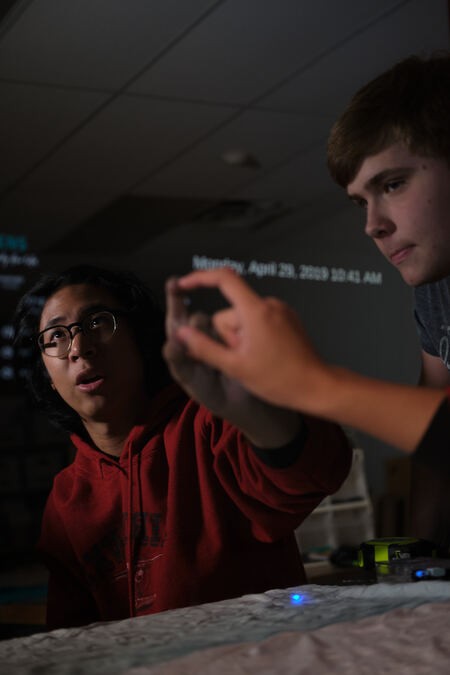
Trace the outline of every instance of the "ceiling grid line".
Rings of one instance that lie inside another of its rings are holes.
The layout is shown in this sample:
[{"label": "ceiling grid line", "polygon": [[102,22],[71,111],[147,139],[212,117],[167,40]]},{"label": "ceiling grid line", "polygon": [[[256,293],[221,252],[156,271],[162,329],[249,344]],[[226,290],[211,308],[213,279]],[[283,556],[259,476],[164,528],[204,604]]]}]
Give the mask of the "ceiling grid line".
[{"label": "ceiling grid line", "polygon": [[19,4],[15,4],[15,0],[9,1],[9,6],[1,20],[0,35],[0,40],[10,31],[29,8],[33,4],[35,0],[22,0]]},{"label": "ceiling grid line", "polygon": [[[289,75],[267,89],[261,94],[255,97],[248,102],[240,105],[238,110],[228,118],[215,127],[211,129],[195,141],[184,148],[178,153],[156,167],[128,188],[129,193],[136,190],[148,181],[155,175],[177,161],[199,145],[235,121],[249,110],[258,110],[265,111],[266,108],[258,106],[258,102],[263,100],[303,72],[330,55],[333,51],[349,42],[390,15],[396,12],[412,0],[401,0],[397,4],[363,25],[356,29],[309,61],[298,68]],[[302,114],[291,111],[287,111],[286,114],[291,114],[295,116],[299,116]],[[294,157],[300,152],[305,149],[301,148],[292,156]],[[188,102],[183,98],[178,99],[179,102]],[[198,103],[198,101],[194,99],[189,102]],[[172,100],[168,96],[167,100]]]},{"label": "ceiling grid line", "polygon": [[18,178],[0,192],[0,203],[4,197],[11,193],[37,169],[41,166],[49,159],[62,147],[74,137],[104,110],[123,94],[130,86],[148,70],[152,67],[190,32],[203,21],[221,5],[228,1],[226,0],[216,0],[216,2],[203,12],[187,27],[183,30],[164,48],[134,75],[77,125],[63,138],[58,142],[31,167]]},{"label": "ceiling grid line", "polygon": [[386,19],[388,17],[395,13],[404,6],[410,3],[412,0],[402,0],[393,7],[383,12],[375,18],[367,22],[330,46],[295,70],[289,75],[261,95],[257,97],[250,102],[252,107],[256,107],[259,101],[272,94],[285,85],[294,79],[303,72],[320,63],[324,59],[331,55],[330,54],[364,33]]},{"label": "ceiling grid line", "polygon": [[[128,186],[128,191],[134,191],[151,179],[154,175],[180,159],[201,143],[235,121],[247,111],[253,109],[264,109],[258,107],[258,103],[304,71],[325,58],[337,48],[342,46],[367,30],[412,0],[401,0],[397,4],[353,31],[305,64],[298,68],[289,75],[267,89],[261,94],[244,104],[239,105],[238,110],[218,125],[214,127],[168,159],[144,175],[136,182]],[[56,152],[73,138],[112,103],[121,96],[129,96],[126,90],[146,72],[151,69],[154,65],[189,33],[194,29],[227,0],[218,0],[215,4],[207,9],[187,28],[175,38],[148,63],[138,71],[123,85],[56,144],[30,168],[23,174],[0,192],[0,201],[16,189],[37,169],[52,157]],[[173,100],[168,96],[166,100]],[[181,97],[178,101],[184,101]]]},{"label": "ceiling grid line", "polygon": [[[303,0],[266,1],[250,0],[193,0],[181,14],[178,0],[158,0],[149,6],[142,0],[85,0],[72,4],[70,0],[35,0],[27,4],[28,12],[0,42],[0,82],[4,136],[0,220],[12,235],[28,231],[31,245],[41,255],[73,256],[78,252],[63,244],[90,224],[91,244],[102,221],[124,224],[121,236],[133,240],[133,226],[144,228],[138,249],[112,246],[104,235],[97,249],[112,257],[122,253],[134,265],[144,261],[145,241],[153,248],[155,222],[169,245],[179,237],[172,224],[188,223],[191,204],[241,201],[250,205],[278,203],[293,209],[288,222],[303,226],[321,210],[339,208],[341,195],[327,179],[324,148],[331,123],[354,91],[380,71],[411,53],[430,53],[448,45],[448,0],[374,0],[346,1],[319,0],[315,5]],[[227,150],[255,156],[255,166],[236,166],[225,160]],[[191,231],[189,242],[204,241],[206,226]],[[278,227],[274,221],[262,235]]]}]

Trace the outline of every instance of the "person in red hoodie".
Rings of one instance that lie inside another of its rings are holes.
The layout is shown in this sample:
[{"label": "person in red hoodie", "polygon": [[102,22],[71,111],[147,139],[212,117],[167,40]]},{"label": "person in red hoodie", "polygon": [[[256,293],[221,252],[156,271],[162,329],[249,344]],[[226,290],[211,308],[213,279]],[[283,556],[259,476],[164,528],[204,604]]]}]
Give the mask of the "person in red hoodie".
[{"label": "person in red hoodie", "polygon": [[199,326],[198,318],[185,315],[176,285],[168,285],[167,337],[164,351],[173,377],[181,381],[189,396],[174,382],[163,359],[164,317],[145,285],[132,273],[79,265],[62,273],[45,275],[22,299],[16,311],[16,343],[32,345],[29,385],[39,407],[68,432],[76,450],[75,461],[57,475],[44,512],[39,549],[49,569],[47,618],[48,628],[84,625],[96,621],[114,620],[304,583],[305,576],[293,531],[325,496],[339,489],[351,465],[351,451],[344,432],[336,425],[267,404],[249,394],[237,383],[190,358],[174,337],[180,319]]}]

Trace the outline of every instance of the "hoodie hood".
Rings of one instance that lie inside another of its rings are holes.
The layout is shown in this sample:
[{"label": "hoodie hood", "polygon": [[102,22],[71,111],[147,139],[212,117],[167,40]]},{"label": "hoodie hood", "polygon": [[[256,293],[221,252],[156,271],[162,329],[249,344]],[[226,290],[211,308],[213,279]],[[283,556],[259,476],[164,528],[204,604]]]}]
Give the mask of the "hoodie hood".
[{"label": "hoodie hood", "polygon": [[177,384],[171,384],[162,390],[150,400],[148,407],[143,415],[131,429],[125,442],[121,455],[115,458],[95,447],[90,440],[85,440],[77,434],[71,434],[70,438],[77,451],[76,460],[77,468],[88,471],[90,475],[97,473],[103,463],[124,466],[128,464],[129,458],[140,451],[159,428],[164,428],[172,418],[175,411],[187,400],[187,396]]}]

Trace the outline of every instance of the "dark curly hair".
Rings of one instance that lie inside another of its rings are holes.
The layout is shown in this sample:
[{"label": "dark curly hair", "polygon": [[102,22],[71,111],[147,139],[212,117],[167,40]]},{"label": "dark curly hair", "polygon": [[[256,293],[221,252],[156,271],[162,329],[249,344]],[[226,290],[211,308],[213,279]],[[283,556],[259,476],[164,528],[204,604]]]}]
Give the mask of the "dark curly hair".
[{"label": "dark curly hair", "polygon": [[162,355],[162,347],[165,338],[164,323],[164,313],[149,288],[132,272],[106,269],[90,265],[79,265],[71,267],[60,273],[51,273],[43,275],[18,303],[13,320],[15,336],[14,341],[16,352],[23,348],[27,349],[30,355],[29,366],[26,370],[26,384],[39,409],[45,412],[51,422],[69,433],[85,434],[84,427],[79,416],[51,386],[50,379],[41,357],[37,341],[40,319],[45,301],[61,288],[77,284],[88,284],[106,289],[127,309],[127,319],[133,331],[137,346],[143,360],[144,368],[144,378],[148,394],[152,396],[160,389],[171,381],[169,373]]}]

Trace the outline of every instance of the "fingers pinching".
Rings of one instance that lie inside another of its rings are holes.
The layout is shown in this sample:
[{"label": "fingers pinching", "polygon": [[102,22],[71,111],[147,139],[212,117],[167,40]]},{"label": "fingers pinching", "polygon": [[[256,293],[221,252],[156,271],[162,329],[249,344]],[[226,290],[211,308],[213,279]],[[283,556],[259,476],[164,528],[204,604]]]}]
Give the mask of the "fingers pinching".
[{"label": "fingers pinching", "polygon": [[187,291],[202,287],[216,287],[231,304],[243,311],[248,311],[256,303],[260,300],[260,296],[240,277],[233,271],[228,268],[224,267],[208,270],[194,271],[184,276],[179,279],[179,286]]},{"label": "fingers pinching", "polygon": [[228,308],[218,312],[212,317],[212,321],[215,333],[219,336],[224,343],[230,346],[236,346],[240,338],[241,326],[241,322],[235,308]]},{"label": "fingers pinching", "polygon": [[189,316],[189,325],[208,334],[210,334],[212,328],[211,317],[203,312],[196,312]]},{"label": "fingers pinching", "polygon": [[170,337],[174,335],[178,326],[186,323],[188,319],[187,296],[185,292],[179,285],[178,278],[172,277],[167,280],[165,288],[166,292],[166,328],[167,336]]}]

